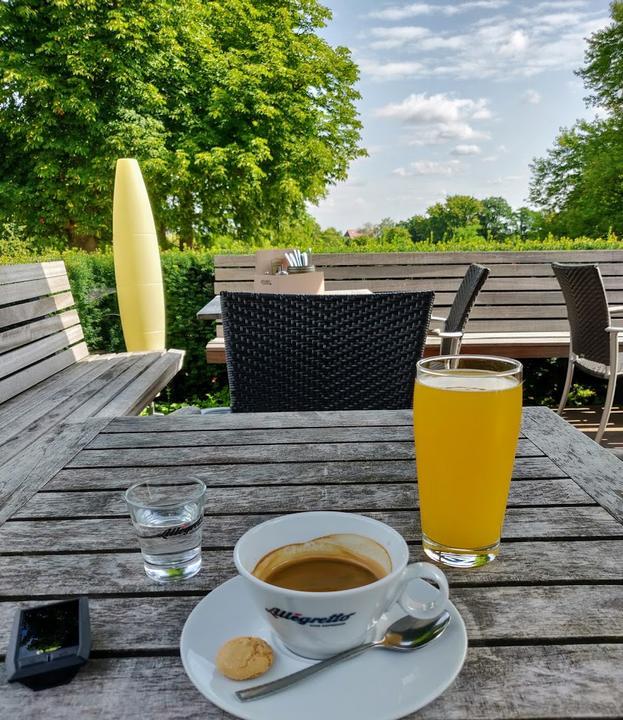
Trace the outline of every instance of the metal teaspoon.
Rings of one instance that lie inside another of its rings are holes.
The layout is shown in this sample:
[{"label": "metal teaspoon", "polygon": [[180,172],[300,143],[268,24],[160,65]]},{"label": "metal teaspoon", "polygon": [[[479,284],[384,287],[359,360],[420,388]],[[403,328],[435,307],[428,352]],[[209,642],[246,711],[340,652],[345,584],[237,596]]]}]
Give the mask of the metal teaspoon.
[{"label": "metal teaspoon", "polygon": [[235,692],[238,699],[244,702],[260,698],[280,691],[298,682],[340,662],[356,656],[371,648],[377,647],[402,652],[415,650],[425,645],[440,635],[446,628],[450,620],[450,615],[445,611],[434,620],[419,620],[410,616],[405,616],[393,623],[387,630],[384,636],[378,640],[366,643],[342,652],[308,667],[273,681]]}]

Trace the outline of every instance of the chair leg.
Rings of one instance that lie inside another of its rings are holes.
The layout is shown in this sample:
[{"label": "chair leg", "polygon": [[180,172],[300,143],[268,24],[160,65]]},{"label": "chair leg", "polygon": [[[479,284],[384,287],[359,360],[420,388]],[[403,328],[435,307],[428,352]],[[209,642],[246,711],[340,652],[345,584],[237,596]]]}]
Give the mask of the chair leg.
[{"label": "chair leg", "polygon": [[616,373],[611,371],[611,373],[608,384],[605,402],[598,431],[594,440],[600,445],[607,426],[613,403],[616,386],[617,377]]},{"label": "chair leg", "polygon": [[569,358],[567,371],[564,386],[560,403],[558,409],[558,414],[562,414],[566,404],[570,390],[575,366],[575,362],[570,358]]}]

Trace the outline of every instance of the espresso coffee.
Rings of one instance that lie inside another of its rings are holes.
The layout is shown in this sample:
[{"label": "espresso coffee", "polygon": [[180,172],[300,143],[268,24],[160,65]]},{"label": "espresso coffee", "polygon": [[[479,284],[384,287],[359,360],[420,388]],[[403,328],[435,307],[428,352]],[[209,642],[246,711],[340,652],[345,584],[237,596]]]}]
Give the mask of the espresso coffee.
[{"label": "espresso coffee", "polygon": [[258,562],[253,572],[255,576],[267,583],[287,589],[309,592],[330,592],[346,590],[364,586],[377,581],[391,572],[391,561],[385,548],[369,538],[352,534],[337,534],[313,539],[307,542],[283,546],[270,552]]}]

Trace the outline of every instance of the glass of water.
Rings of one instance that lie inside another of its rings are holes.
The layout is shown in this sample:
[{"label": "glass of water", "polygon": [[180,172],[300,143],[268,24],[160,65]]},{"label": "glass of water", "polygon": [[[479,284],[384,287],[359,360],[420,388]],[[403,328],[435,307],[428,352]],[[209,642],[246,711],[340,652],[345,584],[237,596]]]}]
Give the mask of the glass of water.
[{"label": "glass of water", "polygon": [[172,582],[193,577],[201,568],[201,545],[202,525],[206,491],[206,485],[201,480],[189,480],[179,483],[160,481],[145,481],[133,485],[126,491],[125,496],[133,524],[138,534],[146,575],[157,582]]}]

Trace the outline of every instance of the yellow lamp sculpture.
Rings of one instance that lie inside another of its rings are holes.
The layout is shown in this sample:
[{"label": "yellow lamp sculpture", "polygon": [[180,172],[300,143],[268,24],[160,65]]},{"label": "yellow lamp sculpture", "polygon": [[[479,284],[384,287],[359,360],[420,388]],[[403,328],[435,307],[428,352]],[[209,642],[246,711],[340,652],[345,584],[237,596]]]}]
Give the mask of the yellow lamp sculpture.
[{"label": "yellow lamp sculpture", "polygon": [[114,262],[118,300],[125,343],[128,351],[153,351],[165,349],[165,307],[161,265],[155,225],[147,192],[138,162],[134,159],[118,159],[116,169],[113,208],[113,240]]}]

